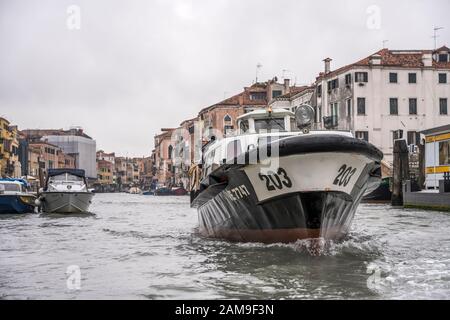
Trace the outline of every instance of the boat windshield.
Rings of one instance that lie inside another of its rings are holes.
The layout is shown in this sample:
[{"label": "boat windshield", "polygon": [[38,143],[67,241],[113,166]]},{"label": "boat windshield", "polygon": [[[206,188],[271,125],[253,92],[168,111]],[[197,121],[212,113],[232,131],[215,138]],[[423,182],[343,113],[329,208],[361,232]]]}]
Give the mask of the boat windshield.
[{"label": "boat windshield", "polygon": [[256,132],[261,133],[259,132],[285,131],[285,127],[284,118],[268,118],[266,119],[255,119],[255,128]]},{"label": "boat windshield", "polygon": [[56,182],[65,183],[63,182],[70,183],[81,183],[83,182],[83,178],[78,176],[66,173],[64,174],[63,174],[51,177],[49,182],[52,183]]},{"label": "boat windshield", "polygon": [[19,184],[7,183],[0,183],[1,187],[2,185],[1,189],[7,192],[21,192],[21,186]]}]

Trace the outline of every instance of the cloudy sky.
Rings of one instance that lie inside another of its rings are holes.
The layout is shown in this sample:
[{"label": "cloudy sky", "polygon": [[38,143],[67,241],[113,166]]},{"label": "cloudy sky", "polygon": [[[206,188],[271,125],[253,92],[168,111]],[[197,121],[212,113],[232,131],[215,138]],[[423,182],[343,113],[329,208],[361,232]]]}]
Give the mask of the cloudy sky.
[{"label": "cloudy sky", "polygon": [[257,62],[262,64],[259,79],[264,80],[285,75],[300,84],[310,83],[323,68],[322,58],[333,57],[333,69],[366,56],[382,48],[383,40],[389,40],[386,45],[391,49],[431,49],[435,46],[432,37],[434,25],[446,28],[439,31],[438,45],[450,45],[449,0],[360,1],[336,1],[186,0],[131,0],[127,1],[95,0],[77,1],[53,0],[0,0],[0,116],[6,117],[21,128],[67,128],[81,126],[96,139],[98,148],[131,156],[149,155],[153,144],[153,137],[161,127],[176,127],[183,120],[195,116],[199,110],[239,91],[254,81]]}]

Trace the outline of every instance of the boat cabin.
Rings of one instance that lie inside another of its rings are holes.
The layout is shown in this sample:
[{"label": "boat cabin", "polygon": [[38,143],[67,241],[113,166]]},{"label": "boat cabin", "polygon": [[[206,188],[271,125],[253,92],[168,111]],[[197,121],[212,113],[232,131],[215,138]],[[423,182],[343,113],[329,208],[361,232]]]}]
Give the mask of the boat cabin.
[{"label": "boat cabin", "polygon": [[24,181],[17,179],[0,179],[0,194],[16,194],[26,192],[26,184]]},{"label": "boat cabin", "polygon": [[87,184],[84,170],[78,169],[49,169],[45,189],[45,191],[87,191]]},{"label": "boat cabin", "polygon": [[262,110],[257,110],[238,117],[238,132],[240,135],[247,134],[278,132],[283,132],[298,131],[295,125],[295,114],[289,110],[283,109],[264,109]]},{"label": "boat cabin", "polygon": [[[277,140],[290,136],[308,134],[329,134],[330,130],[320,131],[308,131],[314,120],[314,111],[310,111],[308,106],[303,111],[300,106],[295,113],[285,109],[262,109],[247,113],[237,118],[238,124],[238,129],[237,134],[218,140],[209,143],[204,147],[203,154],[203,178],[205,177],[225,163],[238,157],[244,153],[265,144],[269,144]],[[353,136],[350,132],[342,132],[335,133],[347,136]]]}]

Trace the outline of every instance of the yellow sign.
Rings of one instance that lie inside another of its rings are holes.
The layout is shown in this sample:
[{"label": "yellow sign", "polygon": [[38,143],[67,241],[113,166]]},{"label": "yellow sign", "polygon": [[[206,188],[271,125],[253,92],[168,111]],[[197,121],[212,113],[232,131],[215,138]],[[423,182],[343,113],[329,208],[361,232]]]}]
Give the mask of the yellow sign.
[{"label": "yellow sign", "polygon": [[450,166],[439,166],[435,167],[427,167],[426,169],[426,173],[429,174],[441,173],[450,172]]},{"label": "yellow sign", "polygon": [[429,143],[441,141],[450,139],[450,133],[445,133],[447,134],[443,134],[432,136],[430,136],[426,137],[426,143]]}]

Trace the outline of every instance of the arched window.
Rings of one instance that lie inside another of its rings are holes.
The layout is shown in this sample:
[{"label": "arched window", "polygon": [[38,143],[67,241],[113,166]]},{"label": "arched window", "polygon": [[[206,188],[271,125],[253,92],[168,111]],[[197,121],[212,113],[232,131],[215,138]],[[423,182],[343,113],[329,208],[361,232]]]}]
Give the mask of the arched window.
[{"label": "arched window", "polygon": [[227,115],[226,114],[223,120],[224,122],[224,128],[223,133],[226,134],[228,130],[229,131],[230,131],[234,129],[231,116]]},{"label": "arched window", "polygon": [[169,145],[168,150],[168,159],[172,159],[173,148],[172,145]]}]

